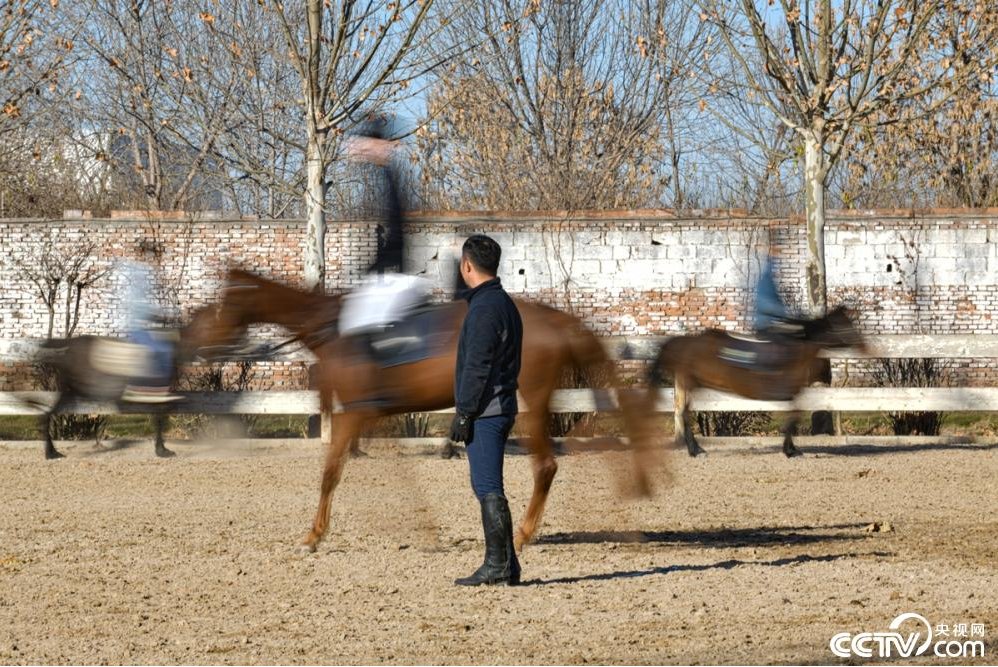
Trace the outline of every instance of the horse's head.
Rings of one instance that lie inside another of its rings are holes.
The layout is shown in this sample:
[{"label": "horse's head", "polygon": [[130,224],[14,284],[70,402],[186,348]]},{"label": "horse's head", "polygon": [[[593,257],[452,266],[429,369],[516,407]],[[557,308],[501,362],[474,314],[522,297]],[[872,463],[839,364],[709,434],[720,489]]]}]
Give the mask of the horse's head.
[{"label": "horse's head", "polygon": [[224,302],[203,307],[195,312],[190,322],[181,330],[179,355],[182,361],[189,361],[197,357],[208,360],[212,360],[223,356],[233,348],[239,345],[247,330],[247,326],[241,322],[237,314],[226,307]]},{"label": "horse's head", "polygon": [[289,329],[304,340],[312,340],[316,331],[329,331],[338,316],[341,297],[308,292],[265,278],[239,268],[230,268],[220,301],[197,312],[194,319],[185,330],[186,348],[204,358],[210,358],[232,353],[241,343],[249,326],[255,324],[275,324]]},{"label": "horse's head", "polygon": [[853,347],[862,352],[866,352],[868,348],[864,338],[855,323],[854,318],[846,307],[838,306],[832,310],[824,317],[814,321],[808,329],[806,338],[828,348],[844,348]]}]

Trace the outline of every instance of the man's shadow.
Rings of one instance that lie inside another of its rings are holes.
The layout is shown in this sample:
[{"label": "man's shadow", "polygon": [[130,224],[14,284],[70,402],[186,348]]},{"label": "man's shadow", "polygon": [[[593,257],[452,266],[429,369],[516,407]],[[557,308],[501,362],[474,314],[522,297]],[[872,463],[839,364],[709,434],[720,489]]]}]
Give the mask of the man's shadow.
[{"label": "man's shadow", "polygon": [[661,575],[687,571],[728,570],[743,565],[770,567],[779,567],[810,562],[828,562],[851,558],[861,558],[866,557],[885,558],[894,556],[894,552],[875,551],[871,552],[859,553],[854,552],[816,556],[805,554],[765,561],[730,559],[716,563],[695,565],[675,565],[649,568],[641,570],[621,570],[613,572],[545,579],[523,581],[522,585],[570,584],[591,581],[603,581]]},{"label": "man's shadow", "polygon": [[[535,543],[552,545],[573,544],[648,544],[693,545],[709,548],[734,548],[767,546],[804,545],[864,539],[871,536],[866,531],[869,523],[850,523],[819,526],[763,527],[681,531],[572,531],[541,536]],[[530,585],[537,585],[632,578],[686,571],[700,571],[716,569],[731,569],[740,565],[753,565],[769,567],[779,567],[806,562],[824,562],[850,558],[892,556],[890,552],[875,551],[863,553],[850,552],[815,556],[807,554],[762,561],[731,559],[710,564],[688,565],[674,565],[637,570],[628,570],[523,582]]]}]

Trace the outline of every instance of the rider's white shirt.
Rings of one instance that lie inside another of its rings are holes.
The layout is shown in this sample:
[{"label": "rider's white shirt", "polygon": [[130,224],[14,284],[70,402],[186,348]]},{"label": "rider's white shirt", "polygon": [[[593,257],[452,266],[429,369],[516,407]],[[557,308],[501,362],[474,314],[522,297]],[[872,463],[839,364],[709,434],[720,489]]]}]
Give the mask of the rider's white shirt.
[{"label": "rider's white shirt", "polygon": [[339,333],[345,335],[378,330],[403,319],[412,309],[426,301],[431,293],[432,283],[422,277],[393,273],[389,273],[382,275],[371,275],[358,287],[346,296],[339,318]]}]

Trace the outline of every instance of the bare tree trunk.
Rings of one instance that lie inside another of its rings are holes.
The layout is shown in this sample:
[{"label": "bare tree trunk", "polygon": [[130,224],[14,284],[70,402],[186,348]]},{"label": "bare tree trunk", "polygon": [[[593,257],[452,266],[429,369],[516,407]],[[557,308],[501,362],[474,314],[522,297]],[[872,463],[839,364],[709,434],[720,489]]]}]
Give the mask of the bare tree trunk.
[{"label": "bare tree trunk", "polygon": [[50,293],[51,301],[46,302],[48,314],[47,339],[49,340],[53,339],[54,323],[56,315],[55,310],[55,300],[56,296]]},{"label": "bare tree trunk", "polygon": [[151,210],[162,210],[162,180],[157,146],[151,133],[147,133],[146,139],[149,180],[146,191],[147,205]]},{"label": "bare tree trunk", "polygon": [[74,287],[74,282],[70,279],[66,284],[66,307],[64,329],[64,337],[68,339],[71,335],[72,306]]},{"label": "bare tree trunk", "polygon": [[307,148],[307,186],[305,194],[305,204],[307,223],[304,269],[306,288],[323,290],[325,283],[325,259],[324,255],[326,226],[324,207],[325,193],[325,168],[322,147],[323,137],[310,126],[310,136]]},{"label": "bare tree trunk", "polygon": [[805,164],[804,169],[807,243],[806,269],[808,301],[812,316],[819,317],[825,314],[827,303],[826,272],[824,248],[825,208],[825,185],[826,169],[821,137],[812,131],[805,134]]},{"label": "bare tree trunk", "polygon": [[665,106],[665,113],[667,133],[667,137],[669,144],[669,154],[672,173],[672,178],[674,191],[673,204],[674,209],[681,209],[684,205],[683,189],[681,181],[680,162],[681,152],[677,145],[677,141],[673,118],[672,107],[671,102],[667,100]]},{"label": "bare tree trunk", "polygon": [[305,196],[305,207],[307,223],[304,268],[306,288],[322,291],[325,286],[325,243],[326,223],[324,210],[325,196],[325,147],[326,129],[321,125],[323,117],[320,71],[322,12],[322,0],[308,0],[307,7],[308,45],[307,64],[303,79],[307,135],[306,159],[307,181]]}]

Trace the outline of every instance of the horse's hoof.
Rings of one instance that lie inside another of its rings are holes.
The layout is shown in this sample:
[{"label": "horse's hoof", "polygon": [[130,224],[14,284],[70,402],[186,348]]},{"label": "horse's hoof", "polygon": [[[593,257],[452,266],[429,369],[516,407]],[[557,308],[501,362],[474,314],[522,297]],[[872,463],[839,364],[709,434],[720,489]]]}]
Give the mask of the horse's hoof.
[{"label": "horse's hoof", "polygon": [[645,473],[639,471],[633,478],[626,482],[622,490],[627,497],[636,499],[639,498],[647,498],[653,496],[653,487],[651,481]]},{"label": "horse's hoof", "polygon": [[316,552],[317,548],[316,544],[305,543],[301,543],[295,548],[295,552],[300,555],[308,555]]},{"label": "horse's hoof", "polygon": [[803,455],[803,452],[799,449],[795,447],[791,449],[784,449],[784,453],[787,458],[799,457]]},{"label": "horse's hoof", "polygon": [[521,529],[517,529],[514,538],[514,549],[516,553],[522,553],[524,547],[529,540],[525,536]]},{"label": "horse's hoof", "polygon": [[706,456],[708,452],[698,445],[693,447],[688,448],[689,457]]},{"label": "horse's hoof", "polygon": [[163,458],[168,458],[176,456],[175,452],[164,447],[156,448],[156,456]]},{"label": "horse's hoof", "polygon": [[65,455],[58,451],[54,449],[45,451],[45,456],[46,460],[56,460],[60,459],[65,458]]}]

